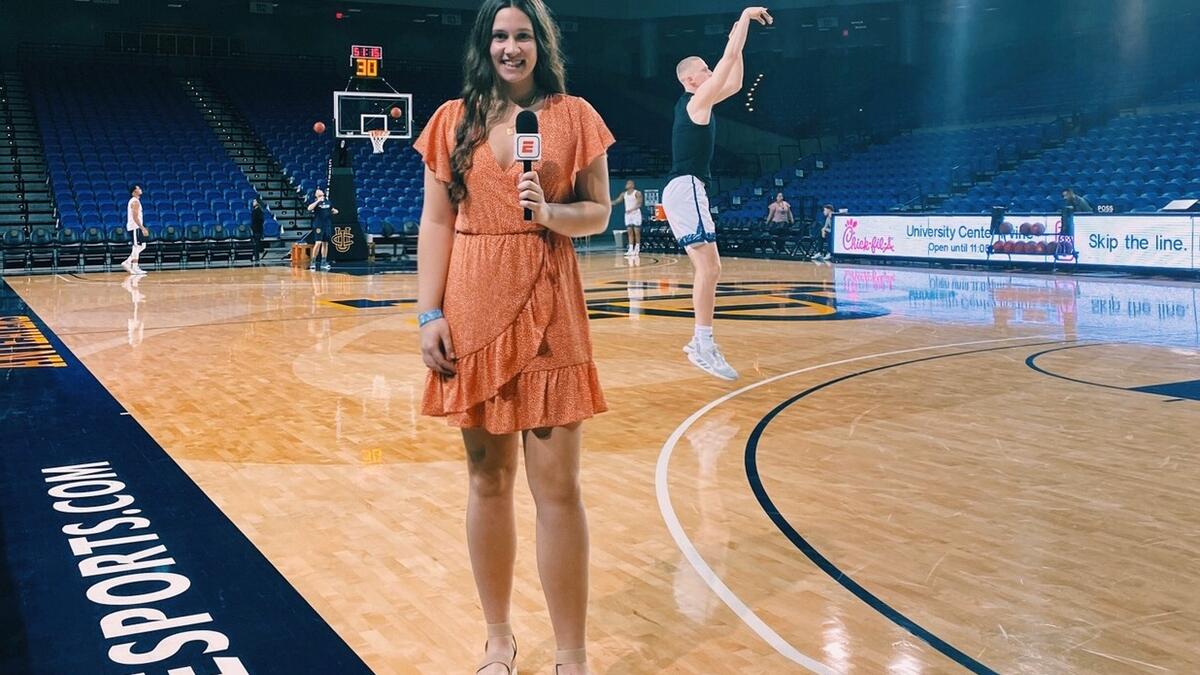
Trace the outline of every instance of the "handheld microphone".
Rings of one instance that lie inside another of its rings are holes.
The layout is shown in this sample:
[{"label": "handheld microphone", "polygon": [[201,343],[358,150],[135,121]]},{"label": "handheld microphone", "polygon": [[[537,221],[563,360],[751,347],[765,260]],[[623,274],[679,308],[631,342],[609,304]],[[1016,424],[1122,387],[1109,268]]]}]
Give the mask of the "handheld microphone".
[{"label": "handheld microphone", "polygon": [[[541,138],[538,128],[538,118],[534,112],[527,110],[523,110],[517,114],[515,126],[515,147],[514,158],[523,162],[523,170],[526,174],[532,170],[532,162],[541,160]],[[530,209],[523,209],[524,221],[531,221],[533,216]]]}]

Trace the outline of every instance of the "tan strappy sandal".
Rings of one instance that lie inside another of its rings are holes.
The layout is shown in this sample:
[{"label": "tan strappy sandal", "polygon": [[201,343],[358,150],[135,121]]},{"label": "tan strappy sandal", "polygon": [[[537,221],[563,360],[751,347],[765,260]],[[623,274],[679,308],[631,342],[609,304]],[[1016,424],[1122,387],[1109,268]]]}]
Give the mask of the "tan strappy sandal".
[{"label": "tan strappy sandal", "polygon": [[[511,658],[506,661],[485,656],[484,659],[477,668],[476,673],[492,665],[500,665],[506,668],[509,675],[518,675],[516,664],[517,648],[515,639],[510,623],[503,623],[499,624],[487,624],[489,642],[491,638],[508,637],[513,637],[513,653]],[[485,653],[488,649],[488,645],[485,641]]]},{"label": "tan strappy sandal", "polygon": [[586,663],[587,659],[586,654],[586,648],[580,648],[569,650],[557,650],[555,657],[555,674],[558,674],[560,665],[577,664],[581,664]]}]

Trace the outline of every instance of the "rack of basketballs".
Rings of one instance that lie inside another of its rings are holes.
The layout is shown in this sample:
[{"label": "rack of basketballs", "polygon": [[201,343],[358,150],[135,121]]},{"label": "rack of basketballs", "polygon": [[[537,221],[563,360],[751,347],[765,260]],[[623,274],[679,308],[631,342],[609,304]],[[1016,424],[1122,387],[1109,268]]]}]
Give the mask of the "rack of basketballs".
[{"label": "rack of basketballs", "polygon": [[988,257],[995,255],[1007,255],[1011,261],[1013,256],[1041,256],[1047,258],[1053,258],[1056,262],[1060,260],[1078,260],[1073,238],[1069,230],[1064,232],[1060,221],[1055,232],[1048,232],[1045,224],[1041,222],[1026,222],[1016,225],[1012,222],[1005,220],[991,228],[991,241],[987,249]]}]

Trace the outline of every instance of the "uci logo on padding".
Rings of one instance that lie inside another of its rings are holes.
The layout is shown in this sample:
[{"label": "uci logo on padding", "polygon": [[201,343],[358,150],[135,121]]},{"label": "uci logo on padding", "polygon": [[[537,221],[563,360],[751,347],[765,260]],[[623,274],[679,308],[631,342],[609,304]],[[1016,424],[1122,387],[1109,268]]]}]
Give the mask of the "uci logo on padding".
[{"label": "uci logo on padding", "polygon": [[341,253],[345,253],[349,251],[353,245],[354,239],[352,228],[348,227],[335,227],[335,232],[331,239],[336,250]]}]

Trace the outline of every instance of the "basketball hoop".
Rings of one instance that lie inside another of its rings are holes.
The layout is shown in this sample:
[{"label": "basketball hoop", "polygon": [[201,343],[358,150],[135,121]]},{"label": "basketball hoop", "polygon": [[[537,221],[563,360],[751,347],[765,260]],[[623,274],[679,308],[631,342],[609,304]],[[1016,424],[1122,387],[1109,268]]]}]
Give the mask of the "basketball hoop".
[{"label": "basketball hoop", "polygon": [[389,136],[387,129],[372,129],[367,132],[373,146],[373,150],[374,154],[380,154],[384,152],[384,145]]}]

